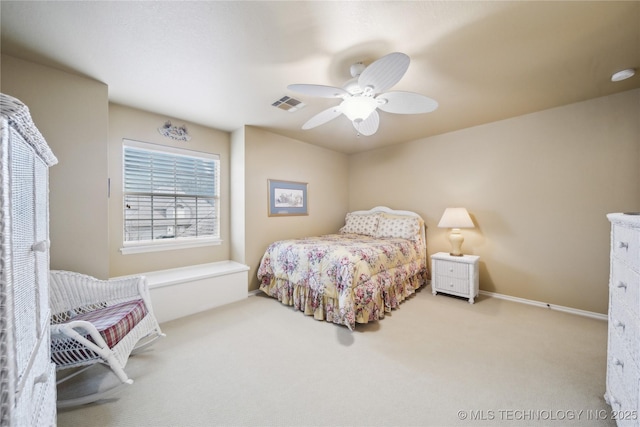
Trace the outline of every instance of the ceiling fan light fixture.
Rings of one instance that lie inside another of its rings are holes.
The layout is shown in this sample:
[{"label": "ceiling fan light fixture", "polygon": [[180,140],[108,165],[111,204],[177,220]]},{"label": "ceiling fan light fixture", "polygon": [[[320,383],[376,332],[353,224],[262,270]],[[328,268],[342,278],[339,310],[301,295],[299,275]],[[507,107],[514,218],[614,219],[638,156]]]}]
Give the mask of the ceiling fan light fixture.
[{"label": "ceiling fan light fixture", "polygon": [[612,75],[611,80],[612,82],[616,82],[620,81],[625,80],[634,76],[635,74],[635,69],[631,68],[623,70],[617,72]]},{"label": "ceiling fan light fixture", "polygon": [[353,122],[366,120],[377,107],[378,103],[373,97],[356,96],[358,97],[350,97],[345,99],[340,105],[340,110]]}]

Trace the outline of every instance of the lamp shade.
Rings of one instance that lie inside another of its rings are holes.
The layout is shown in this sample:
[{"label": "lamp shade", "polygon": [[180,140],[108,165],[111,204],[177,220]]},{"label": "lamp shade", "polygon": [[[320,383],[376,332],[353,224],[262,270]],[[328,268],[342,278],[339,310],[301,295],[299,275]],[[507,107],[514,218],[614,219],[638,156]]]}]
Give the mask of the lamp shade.
[{"label": "lamp shade", "polygon": [[444,213],[438,225],[439,228],[474,228],[474,225],[466,209],[458,207],[459,208],[446,208]]}]

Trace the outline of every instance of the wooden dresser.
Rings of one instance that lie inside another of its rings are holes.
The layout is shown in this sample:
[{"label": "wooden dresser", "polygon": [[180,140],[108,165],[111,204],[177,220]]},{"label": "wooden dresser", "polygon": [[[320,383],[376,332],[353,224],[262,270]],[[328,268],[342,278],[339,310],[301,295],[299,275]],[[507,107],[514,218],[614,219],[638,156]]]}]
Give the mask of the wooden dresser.
[{"label": "wooden dresser", "polygon": [[20,427],[27,426],[50,426],[56,424],[56,392],[55,369],[50,359],[50,315],[48,286],[49,276],[49,243],[48,168],[58,162],[32,121],[28,108],[15,98],[0,94],[0,158],[1,162],[0,185],[0,385],[0,425]]},{"label": "wooden dresser", "polygon": [[628,215],[620,213],[607,214],[612,226],[611,235],[609,298],[607,374],[605,399],[612,409],[612,418],[616,419],[619,426],[639,426],[638,415],[640,396],[640,234],[640,215]]}]

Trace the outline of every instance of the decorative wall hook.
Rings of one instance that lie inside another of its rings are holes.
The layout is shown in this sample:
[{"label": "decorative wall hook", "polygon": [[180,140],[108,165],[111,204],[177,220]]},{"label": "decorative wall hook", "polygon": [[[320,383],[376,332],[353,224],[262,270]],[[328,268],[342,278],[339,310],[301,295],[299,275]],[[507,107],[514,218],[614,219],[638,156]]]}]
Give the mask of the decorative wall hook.
[{"label": "decorative wall hook", "polygon": [[164,136],[169,137],[175,140],[182,141],[188,141],[192,138],[188,134],[187,128],[184,124],[180,127],[172,125],[168,119],[163,126],[158,129],[159,133]]}]

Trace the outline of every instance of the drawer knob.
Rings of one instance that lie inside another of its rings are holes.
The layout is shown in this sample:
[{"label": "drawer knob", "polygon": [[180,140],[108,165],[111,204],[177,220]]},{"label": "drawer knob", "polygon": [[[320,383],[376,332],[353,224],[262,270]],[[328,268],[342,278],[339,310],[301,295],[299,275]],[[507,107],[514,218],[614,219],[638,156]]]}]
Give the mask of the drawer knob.
[{"label": "drawer knob", "polygon": [[617,365],[621,367],[622,368],[624,368],[624,362],[614,357],[612,361],[614,365]]},{"label": "drawer knob", "polygon": [[626,291],[627,287],[627,286],[625,282],[619,281],[617,287],[620,288],[624,288]]},{"label": "drawer knob", "polygon": [[621,328],[624,332],[625,326],[625,324],[619,320],[614,320],[614,326],[617,327]]},{"label": "drawer knob", "polygon": [[621,242],[623,241],[619,242],[619,248],[622,249],[628,250],[628,242]]},{"label": "drawer knob", "polygon": [[615,396],[611,395],[610,394],[611,407],[616,406],[620,407],[622,406],[621,401],[616,398]]},{"label": "drawer knob", "polygon": [[452,272],[455,270],[452,268],[450,268],[449,271]]}]

